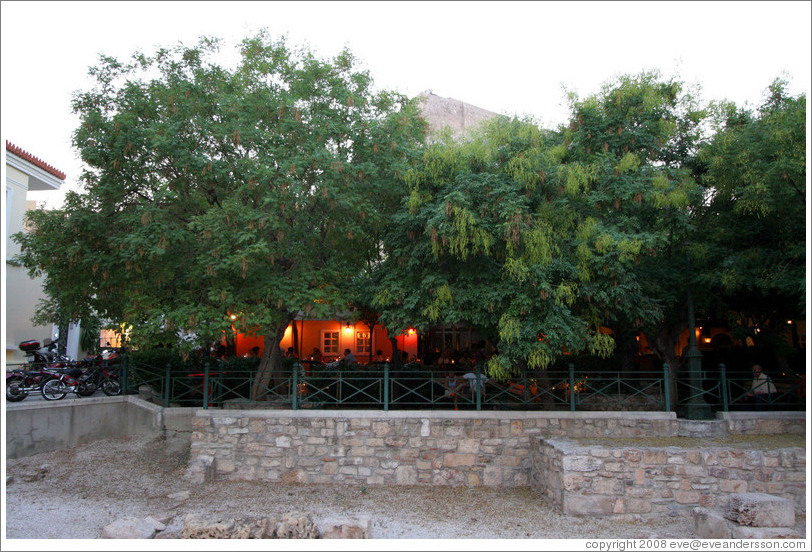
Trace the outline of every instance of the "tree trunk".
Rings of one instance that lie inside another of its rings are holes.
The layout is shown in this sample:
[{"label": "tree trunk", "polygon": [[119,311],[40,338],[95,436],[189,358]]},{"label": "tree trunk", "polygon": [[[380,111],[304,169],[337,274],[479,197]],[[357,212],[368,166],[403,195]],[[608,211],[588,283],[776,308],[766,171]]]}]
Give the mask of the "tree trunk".
[{"label": "tree trunk", "polygon": [[656,356],[664,363],[669,365],[669,378],[670,398],[672,409],[676,409],[677,399],[677,386],[678,376],[682,368],[682,361],[675,352],[682,329],[681,325],[680,327],[674,326],[670,328],[664,325],[658,325],[654,338],[649,340],[649,346]]},{"label": "tree trunk", "polygon": [[264,338],[264,349],[262,358],[259,365],[254,383],[251,392],[251,399],[255,401],[267,400],[270,391],[269,386],[277,392],[282,392],[284,389],[277,389],[283,382],[286,379],[283,373],[282,353],[279,345],[290,320],[285,323],[280,325],[277,329],[266,334]]},{"label": "tree trunk", "polygon": [[294,350],[296,357],[300,359],[303,358],[299,350],[299,333],[295,319],[292,322],[292,338]]},{"label": "tree trunk", "polygon": [[620,331],[616,333],[621,366],[621,377],[625,380],[638,380],[640,375],[635,364],[635,359],[638,349],[638,345],[636,333],[629,331]]},{"label": "tree trunk", "polygon": [[392,354],[390,364],[395,367],[400,367],[402,364],[401,359],[401,355],[397,345],[397,337],[390,337],[389,339],[392,346]]}]

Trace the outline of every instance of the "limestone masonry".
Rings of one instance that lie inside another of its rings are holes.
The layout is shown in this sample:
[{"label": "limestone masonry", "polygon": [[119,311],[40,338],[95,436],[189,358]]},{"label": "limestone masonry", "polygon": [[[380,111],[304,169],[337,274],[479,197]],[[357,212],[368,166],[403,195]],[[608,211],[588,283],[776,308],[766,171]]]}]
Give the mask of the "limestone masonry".
[{"label": "limestone masonry", "polygon": [[[796,448],[768,451],[713,449],[581,446],[570,439],[597,437],[653,437],[678,436],[680,423],[672,413],[442,412],[199,410],[192,421],[191,456],[187,475],[193,480],[264,480],[312,484],[333,483],[372,485],[534,486],[567,515],[642,515],[683,514],[691,508],[713,506],[726,501],[731,493],[764,492],[792,499],[802,509],[805,504],[805,450]],[[798,420],[784,420],[784,429]],[[779,429],[779,417],[771,422]]]}]

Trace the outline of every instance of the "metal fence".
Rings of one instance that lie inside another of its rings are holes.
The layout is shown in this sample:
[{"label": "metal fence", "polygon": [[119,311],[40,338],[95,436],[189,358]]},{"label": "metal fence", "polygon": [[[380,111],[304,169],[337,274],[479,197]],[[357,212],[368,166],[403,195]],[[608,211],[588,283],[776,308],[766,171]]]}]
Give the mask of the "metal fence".
[{"label": "metal fence", "polygon": [[[667,364],[659,371],[624,373],[578,367],[574,364],[498,382],[483,376],[480,365],[472,369],[468,379],[458,378],[457,385],[451,388],[441,367],[415,364],[397,367],[386,364],[358,365],[349,369],[322,365],[305,366],[294,364],[263,388],[258,396],[251,397],[257,370],[230,366],[210,357],[194,363],[194,367],[142,362],[124,354],[120,367],[123,393],[144,393],[148,399],[164,406],[192,406],[206,408],[221,408],[255,406],[301,409],[401,409],[612,411],[681,411],[693,401],[701,400],[713,411],[762,410],[806,410],[806,376],[781,374],[772,376],[775,393],[756,393],[751,389],[752,375],[749,371],[728,371],[723,363],[702,372],[699,386],[692,385],[685,371],[674,379]],[[36,368],[31,364],[7,364],[7,370]]]},{"label": "metal fence", "polygon": [[225,368],[214,359],[205,359],[196,370],[179,373],[176,369],[132,362],[124,358],[124,391],[148,393],[150,399],[165,406],[196,406],[204,408],[246,407],[251,405],[298,409],[456,409],[460,410],[659,411],[680,411],[691,401],[700,398],[714,411],[747,410],[805,410],[805,378],[775,381],[777,393],[760,396],[757,402],[751,394],[752,375],[748,373],[728,373],[723,364],[701,375],[702,388],[694,388],[683,374],[673,379],[667,364],[659,372],[627,373],[580,369],[572,363],[565,369],[551,369],[501,382],[486,379],[478,365],[467,380],[460,378],[456,386],[451,387],[439,367],[419,365],[392,366],[388,364],[360,365],[349,369],[317,365],[307,368],[297,364],[263,388],[260,396],[251,397],[257,370]]}]

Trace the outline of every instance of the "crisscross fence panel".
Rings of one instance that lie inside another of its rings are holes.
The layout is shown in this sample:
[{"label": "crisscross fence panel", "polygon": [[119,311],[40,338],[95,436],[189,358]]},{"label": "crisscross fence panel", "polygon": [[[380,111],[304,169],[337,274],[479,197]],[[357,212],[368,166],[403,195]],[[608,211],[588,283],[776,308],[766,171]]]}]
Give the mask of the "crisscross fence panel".
[{"label": "crisscross fence panel", "polygon": [[153,401],[165,406],[230,407],[234,405],[302,409],[457,409],[461,410],[662,411],[678,410],[691,401],[701,398],[715,411],[762,409],[779,410],[801,410],[805,408],[805,378],[773,378],[777,391],[755,404],[751,388],[752,374],[738,371],[729,374],[723,363],[700,374],[701,386],[692,385],[684,371],[676,378],[676,388],[672,388],[672,375],[667,364],[659,371],[628,373],[596,369],[578,368],[575,364],[523,375],[503,381],[496,381],[486,377],[478,365],[454,388],[450,388],[440,368],[415,364],[396,367],[385,364],[358,365],[344,368],[335,365],[287,366],[287,371],[269,383],[258,396],[252,396],[258,361],[223,362],[207,358],[190,363],[133,361],[125,357],[122,366],[124,392],[147,388]]}]

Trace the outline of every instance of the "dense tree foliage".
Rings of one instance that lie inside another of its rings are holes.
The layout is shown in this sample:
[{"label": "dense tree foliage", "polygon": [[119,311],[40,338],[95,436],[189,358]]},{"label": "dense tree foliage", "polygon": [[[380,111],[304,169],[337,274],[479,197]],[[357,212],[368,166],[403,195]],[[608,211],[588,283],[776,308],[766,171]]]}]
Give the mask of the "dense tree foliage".
[{"label": "dense tree foliage", "polygon": [[725,315],[738,338],[751,337],[755,342],[770,346],[779,354],[778,361],[785,368],[781,344],[787,343],[781,334],[786,333],[788,321],[805,317],[806,288],[806,148],[806,97],[789,97],[784,80],[777,80],[770,86],[768,97],[755,113],[729,104],[720,104],[718,112],[718,130],[701,155],[704,171],[702,183],[707,187],[708,201],[697,219],[703,234],[701,251],[705,260],[700,281],[716,300],[707,307]]},{"label": "dense tree foliage", "polygon": [[491,375],[504,376],[520,368],[543,369],[565,352],[589,352],[606,355],[614,349],[614,341],[602,328],[622,323],[639,328],[661,321],[666,305],[658,294],[665,284],[653,273],[679,237],[683,236],[692,197],[700,197],[699,189],[686,165],[703,115],[676,82],[660,80],[654,73],[625,78],[583,101],[574,99],[571,125],[557,133],[544,132],[528,122],[502,119],[487,124],[467,141],[441,140],[427,148],[420,168],[407,174],[413,189],[408,200],[409,213],[400,213],[389,236],[391,255],[381,276],[376,300],[388,325],[417,319],[426,324],[466,322],[487,332],[498,342],[499,354],[488,364]]},{"label": "dense tree foliage", "polygon": [[198,46],[159,50],[150,56],[138,52],[127,64],[105,56],[91,71],[96,80],[96,88],[76,94],[73,106],[81,121],[73,140],[87,167],[82,193],[69,194],[63,210],[34,212],[30,218],[34,231],[18,237],[23,247],[22,262],[35,273],[43,272],[49,301],[41,314],[81,319],[90,315],[133,324],[133,340],[150,343],[186,331],[193,346],[219,338],[233,329],[265,336],[267,361],[262,365],[258,388],[266,382],[271,366],[279,366],[278,340],[296,312],[323,316],[346,304],[344,282],[357,272],[377,246],[376,235],[400,196],[400,175],[408,166],[415,146],[421,143],[424,131],[413,104],[394,92],[374,92],[369,74],[356,69],[354,57],[346,50],[327,62],[262,34],[242,41],[239,66],[231,70],[216,63],[217,41],[202,40]]}]

